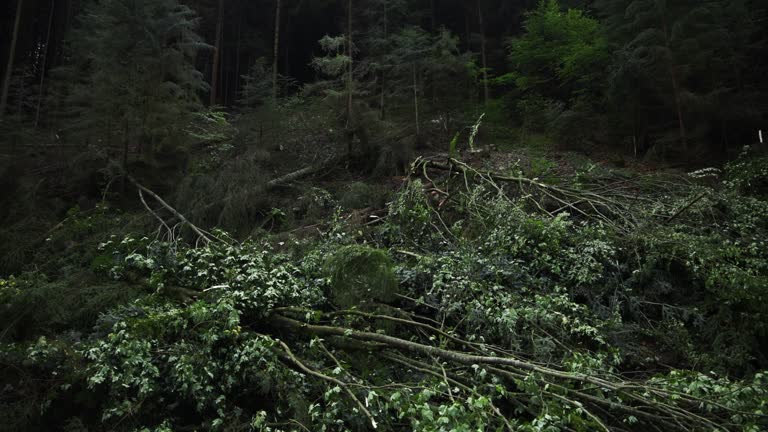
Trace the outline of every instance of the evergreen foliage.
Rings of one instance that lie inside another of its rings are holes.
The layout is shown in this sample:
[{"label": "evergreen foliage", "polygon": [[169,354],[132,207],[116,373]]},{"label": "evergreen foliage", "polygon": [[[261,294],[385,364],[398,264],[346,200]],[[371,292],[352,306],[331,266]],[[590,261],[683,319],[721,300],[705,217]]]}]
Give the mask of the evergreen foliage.
[{"label": "evergreen foliage", "polygon": [[52,1],[16,0],[0,19],[0,191],[0,431],[228,432],[363,431],[768,431],[768,148],[765,143],[768,106],[767,6],[763,0],[427,0],[106,0]]},{"label": "evergreen foliage", "polygon": [[398,282],[393,271],[394,264],[385,251],[363,246],[352,245],[339,248],[327,261],[326,270],[330,280],[330,300],[336,305],[343,308],[351,308],[370,302],[391,303],[396,297]]},{"label": "evergreen foliage", "polygon": [[139,153],[150,163],[158,153],[183,149],[186,144],[185,125],[191,120],[190,113],[199,107],[198,92],[206,88],[201,73],[196,70],[193,63],[195,54],[206,46],[195,32],[197,23],[194,11],[174,0],[143,1],[107,0],[90,2],[81,16],[69,47],[70,63],[58,70],[58,88],[66,106],[60,115],[68,119],[66,132],[79,136],[87,136],[95,147],[105,149],[122,148],[124,152]]}]

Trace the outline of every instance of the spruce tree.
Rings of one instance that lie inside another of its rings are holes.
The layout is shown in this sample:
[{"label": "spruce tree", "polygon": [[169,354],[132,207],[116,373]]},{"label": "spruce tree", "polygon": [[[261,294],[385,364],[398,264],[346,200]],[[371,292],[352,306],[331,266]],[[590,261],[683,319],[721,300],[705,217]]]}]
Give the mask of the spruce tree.
[{"label": "spruce tree", "polygon": [[717,0],[703,2],[691,0],[671,0],[664,2],[648,0],[599,0],[594,4],[607,26],[608,40],[612,41],[615,55],[609,81],[609,93],[615,103],[630,107],[626,112],[631,113],[626,123],[631,124],[635,141],[652,139],[661,144],[662,156],[669,150],[685,156],[690,142],[707,142],[712,140],[712,132],[719,127],[727,143],[728,112],[737,112],[741,115],[754,116],[746,113],[753,104],[742,85],[742,77],[747,68],[747,57],[752,50],[757,28],[749,10],[758,11],[750,2]]},{"label": "spruce tree", "polygon": [[120,149],[124,170],[131,153],[138,153],[148,162],[161,151],[176,151],[186,143],[185,128],[193,112],[200,107],[198,93],[207,89],[202,76],[193,66],[194,57],[201,48],[207,47],[195,32],[197,21],[192,10],[175,0],[101,0],[87,4],[72,35],[72,43],[68,50],[69,62],[57,71],[59,96],[64,98],[63,127],[75,137],[79,137],[112,153]]}]

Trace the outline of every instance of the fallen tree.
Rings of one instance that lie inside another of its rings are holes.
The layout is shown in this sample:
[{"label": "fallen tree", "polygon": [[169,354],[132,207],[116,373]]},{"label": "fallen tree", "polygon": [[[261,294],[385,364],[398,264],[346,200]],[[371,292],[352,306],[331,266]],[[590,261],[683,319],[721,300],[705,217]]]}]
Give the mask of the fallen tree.
[{"label": "fallen tree", "polygon": [[[54,409],[68,400],[87,400],[101,394],[94,404],[98,420],[77,417],[92,430],[348,430],[423,431],[500,430],[588,430],[621,431],[761,430],[767,426],[768,378],[760,372],[733,379],[699,370],[694,349],[711,349],[710,342],[682,337],[687,326],[700,333],[736,331],[758,335],[766,312],[756,298],[761,295],[761,262],[768,261],[759,249],[729,249],[727,259],[707,247],[727,242],[691,222],[713,213],[719,199],[730,199],[732,213],[723,228],[731,241],[751,241],[763,228],[752,216],[765,204],[715,191],[671,185],[663,192],[645,193],[639,179],[550,185],[538,180],[484,172],[457,160],[421,160],[381,221],[371,225],[350,224],[342,217],[328,223],[328,234],[289,254],[279,254],[258,242],[222,242],[203,229],[192,230],[202,241],[194,247],[179,238],[154,240],[142,236],[103,242],[95,270],[105,277],[147,286],[147,296],[101,315],[88,339],[71,348],[64,338],[31,342],[20,356],[13,369],[3,370],[15,389],[36,389]],[[653,280],[670,280],[684,281],[688,304],[641,291]],[[145,194],[181,222],[189,220],[152,191],[136,182],[142,200],[164,230],[174,228],[147,204]],[[641,349],[655,343],[656,353],[676,342],[693,360],[670,361],[650,356]],[[721,273],[750,287],[746,292],[717,288]],[[716,317],[736,310],[746,313],[743,328],[734,320],[719,324]],[[703,370],[725,363],[735,345],[726,345]],[[34,279],[18,279],[21,293],[34,290]],[[642,195],[646,206],[631,207],[631,191]],[[695,259],[700,260],[681,278],[679,267]],[[53,377],[50,385],[31,378],[36,375]],[[696,327],[687,316],[714,327]],[[553,201],[564,210],[546,208]],[[430,200],[436,193],[443,205]]]}]

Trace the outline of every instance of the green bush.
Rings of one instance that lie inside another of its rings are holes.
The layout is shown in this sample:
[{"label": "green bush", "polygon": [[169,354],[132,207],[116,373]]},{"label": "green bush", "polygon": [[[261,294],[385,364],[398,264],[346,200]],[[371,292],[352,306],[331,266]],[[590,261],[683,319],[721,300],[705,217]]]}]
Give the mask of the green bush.
[{"label": "green bush", "polygon": [[374,208],[383,208],[386,202],[386,192],[379,187],[360,182],[355,182],[345,187],[341,194],[339,201],[343,208],[353,210],[353,209]]},{"label": "green bush", "polygon": [[726,165],[726,184],[730,187],[739,192],[745,194],[762,197],[768,197],[768,157],[751,157],[745,154],[738,159]]},{"label": "green bush", "polygon": [[388,303],[395,300],[398,289],[398,281],[393,270],[394,265],[386,251],[358,245],[340,247],[328,260],[326,266],[326,272],[330,280],[330,301],[339,307],[346,308],[356,307],[364,303],[373,302]]}]

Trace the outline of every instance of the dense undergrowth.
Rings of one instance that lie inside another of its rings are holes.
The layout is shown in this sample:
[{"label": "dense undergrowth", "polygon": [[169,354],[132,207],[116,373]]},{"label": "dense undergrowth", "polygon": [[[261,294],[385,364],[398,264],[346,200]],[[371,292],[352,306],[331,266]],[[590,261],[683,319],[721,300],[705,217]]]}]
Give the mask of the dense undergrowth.
[{"label": "dense undergrowth", "polygon": [[[592,168],[559,182],[556,190],[534,180],[535,191],[477,171],[449,172],[437,179],[418,169],[389,205],[386,215],[360,220],[338,211],[316,236],[263,236],[240,242],[214,231],[215,241],[173,239],[125,228],[130,217],[104,205],[86,213],[75,211],[39,244],[24,271],[0,280],[0,377],[0,416],[3,430],[122,431],[316,431],[351,430],[420,431],[763,430],[767,427],[768,369],[768,204],[763,191],[765,159],[743,159],[728,167],[720,180],[712,169],[681,177],[655,175],[618,177]],[[562,208],[554,193],[561,190],[583,197]],[[588,207],[590,197],[610,194],[611,203]]]}]

